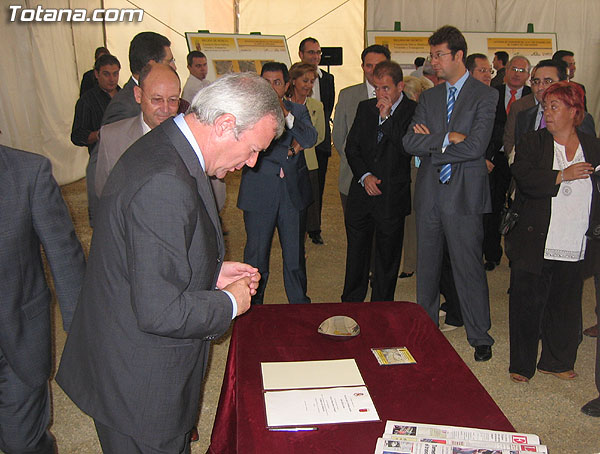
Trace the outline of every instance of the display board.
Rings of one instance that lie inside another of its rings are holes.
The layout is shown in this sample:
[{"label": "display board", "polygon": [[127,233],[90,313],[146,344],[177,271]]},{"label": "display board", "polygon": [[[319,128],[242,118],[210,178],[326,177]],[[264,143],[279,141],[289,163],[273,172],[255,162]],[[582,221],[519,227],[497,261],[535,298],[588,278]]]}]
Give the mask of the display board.
[{"label": "display board", "polygon": [[289,67],[291,62],[286,40],[284,35],[260,35],[197,33],[186,32],[186,39],[189,51],[196,50],[203,52],[207,56],[208,68],[207,79],[212,81],[229,72],[243,72],[247,71],[259,73],[264,62],[275,61],[284,63]]},{"label": "display board", "polygon": [[[464,32],[465,39],[467,40],[468,54],[475,53],[484,53],[492,61],[496,51],[506,51],[510,57],[517,55],[522,55],[528,58],[532,66],[541,60],[551,58],[556,49],[556,33],[500,33]],[[433,31],[408,32],[388,31],[367,31],[367,39],[368,45],[379,44],[388,48],[392,55],[392,59],[400,64],[404,69],[414,70],[413,60],[417,57],[427,57],[429,53],[428,37],[432,35]]]}]

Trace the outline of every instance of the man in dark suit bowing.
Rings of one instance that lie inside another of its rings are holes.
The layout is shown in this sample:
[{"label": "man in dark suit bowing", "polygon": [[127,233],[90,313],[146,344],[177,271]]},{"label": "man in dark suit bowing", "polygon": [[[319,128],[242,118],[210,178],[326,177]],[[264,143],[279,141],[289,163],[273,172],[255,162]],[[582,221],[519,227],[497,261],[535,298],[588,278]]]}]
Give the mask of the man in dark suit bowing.
[{"label": "man in dark suit bowing", "polygon": [[[321,61],[322,52],[319,43],[315,38],[310,37],[302,40],[299,46],[299,56],[302,62],[311,64],[317,67],[318,77],[314,82],[312,97],[322,102],[325,115],[325,138],[321,143],[317,144],[315,148],[318,164],[319,188],[319,194],[313,195],[320,199],[319,207],[322,208],[322,201],[328,163],[328,160],[331,155],[331,117],[335,101],[335,95],[334,76],[328,72],[318,68]],[[318,244],[323,244],[320,228],[318,231],[309,231],[308,233],[313,243]]]},{"label": "man in dark suit bowing", "polygon": [[417,302],[425,309],[436,324],[439,320],[439,285],[444,237],[447,242],[455,281],[468,340],[475,349],[475,361],[491,360],[493,339],[488,333],[490,325],[488,285],[482,259],[483,224],[482,215],[491,210],[488,176],[485,161],[485,152],[491,136],[498,97],[498,92],[470,76],[465,67],[467,44],[461,32],[453,26],[443,26],[429,38],[431,62],[437,76],[446,82],[422,93],[411,125],[403,140],[406,151],[420,158],[421,162],[417,177],[414,200],[417,225]]},{"label": "man in dark suit bowing", "polygon": [[[374,257],[371,301],[393,301],[401,257],[405,216],[410,213],[410,156],[403,149],[402,139],[415,111],[416,103],[403,94],[404,85],[402,69],[396,62],[384,61],[377,64],[374,70],[374,83],[376,98],[359,103],[354,122],[347,138],[345,152],[353,175],[348,196],[345,222],[347,238],[347,252],[345,280],[342,301],[364,301],[368,287],[369,257]],[[371,255],[374,236],[375,254]]]},{"label": "man in dark suit bowing", "polygon": [[48,380],[51,373],[51,306],[52,296],[46,282],[40,249],[42,245],[52,274],[65,331],[69,331],[85,270],[84,256],[58,185],[52,176],[50,163],[44,156],[0,146],[0,452],[10,453],[55,454],[55,440],[48,430],[51,420],[51,406]]},{"label": "man in dark suit bowing", "polygon": [[280,103],[269,85],[256,74],[227,74],[203,91],[203,96],[196,97],[190,113],[166,120],[133,144],[115,165],[103,190],[89,258],[89,265],[57,377],[58,383],[78,406],[93,418],[104,453],[189,453],[189,435],[197,416],[203,376],[206,369],[211,341],[226,332],[233,318],[247,310],[260,278],[257,268],[238,262],[223,262],[224,243],[218,215],[208,177],[214,175],[221,178],[231,171],[255,164],[259,153],[284,129]]},{"label": "man in dark suit bowing", "polygon": [[306,229],[306,210],[313,198],[303,149],[314,146],[317,139],[317,131],[312,125],[308,111],[305,106],[288,101],[283,98],[289,84],[289,74],[285,64],[277,62],[268,62],[262,67],[261,76],[270,83],[280,102],[280,109],[284,115],[286,124],[285,131],[281,137],[271,143],[254,168],[244,168],[239,191],[237,206],[244,211],[244,221],[247,237],[244,253],[244,261],[258,268],[262,276],[259,288],[252,300],[252,304],[262,304],[269,275],[269,262],[271,246],[275,229],[277,228],[282,250],[284,284],[289,303],[310,303],[307,291],[304,240]]}]

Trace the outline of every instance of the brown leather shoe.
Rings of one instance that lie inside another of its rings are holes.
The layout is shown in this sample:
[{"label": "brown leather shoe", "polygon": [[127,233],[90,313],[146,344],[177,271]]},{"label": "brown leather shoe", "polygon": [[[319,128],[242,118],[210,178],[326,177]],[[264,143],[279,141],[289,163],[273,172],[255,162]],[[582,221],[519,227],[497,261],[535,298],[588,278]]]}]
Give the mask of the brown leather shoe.
[{"label": "brown leather shoe", "polygon": [[598,324],[595,325],[588,328],[583,331],[583,334],[590,337],[598,337]]}]

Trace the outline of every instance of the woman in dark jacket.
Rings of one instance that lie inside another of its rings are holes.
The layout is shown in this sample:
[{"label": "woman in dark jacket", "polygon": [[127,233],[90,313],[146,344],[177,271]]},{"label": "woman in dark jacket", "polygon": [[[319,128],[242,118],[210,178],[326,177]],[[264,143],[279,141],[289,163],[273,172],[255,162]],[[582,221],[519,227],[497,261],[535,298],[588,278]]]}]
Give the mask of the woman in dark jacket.
[{"label": "woman in dark jacket", "polygon": [[511,289],[509,305],[510,349],[510,379],[525,384],[535,373],[539,339],[542,339],[542,351],[536,370],[566,380],[573,380],[577,375],[573,370],[581,334],[581,303],[583,284],[583,262],[590,259],[597,242],[588,235],[600,221],[597,206],[600,202],[594,170],[600,163],[600,142],[597,138],[580,133],[576,129],[584,117],[583,91],[576,83],[559,82],[546,89],[544,96],[544,117],[547,127],[523,136],[516,149],[515,160],[511,168],[517,187],[514,205],[520,216],[516,225],[505,237],[507,254],[511,262]]}]

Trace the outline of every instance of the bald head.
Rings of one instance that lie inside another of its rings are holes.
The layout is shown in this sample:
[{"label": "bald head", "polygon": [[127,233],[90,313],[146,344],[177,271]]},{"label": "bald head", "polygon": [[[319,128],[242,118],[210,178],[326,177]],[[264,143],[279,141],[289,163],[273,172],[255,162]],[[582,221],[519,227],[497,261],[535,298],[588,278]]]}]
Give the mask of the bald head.
[{"label": "bald head", "polygon": [[179,98],[181,89],[179,77],[173,68],[169,65],[156,63],[145,66],[140,73],[139,82],[139,86],[134,87],[134,93],[136,101],[140,104],[145,123],[152,129],[153,129],[168,118],[176,115],[179,105]]}]

